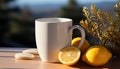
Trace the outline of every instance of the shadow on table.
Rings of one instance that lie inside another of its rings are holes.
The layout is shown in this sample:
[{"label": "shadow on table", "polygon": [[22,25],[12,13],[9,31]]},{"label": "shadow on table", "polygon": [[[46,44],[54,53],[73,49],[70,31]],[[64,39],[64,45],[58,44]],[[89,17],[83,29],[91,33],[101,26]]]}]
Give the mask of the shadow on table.
[{"label": "shadow on table", "polygon": [[112,57],[112,58],[107,64],[100,66],[98,66],[94,67],[96,66],[91,66],[85,63],[81,60],[75,65],[71,67],[73,67],[83,69],[120,69],[120,58],[118,57]]}]

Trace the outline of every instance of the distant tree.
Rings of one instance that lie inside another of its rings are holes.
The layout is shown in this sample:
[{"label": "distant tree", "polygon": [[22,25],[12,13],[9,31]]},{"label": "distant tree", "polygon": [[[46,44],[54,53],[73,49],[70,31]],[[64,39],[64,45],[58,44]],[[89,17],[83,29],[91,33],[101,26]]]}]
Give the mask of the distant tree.
[{"label": "distant tree", "polygon": [[10,24],[10,29],[8,35],[10,39],[13,39],[11,40],[17,43],[22,45],[21,46],[19,45],[16,46],[25,47],[36,47],[35,44],[35,39],[34,35],[35,37],[34,30],[34,19],[31,12],[30,11],[28,7],[24,7],[26,8],[23,8],[21,12],[18,14],[19,13],[14,13],[11,15],[12,17]]},{"label": "distant tree", "polygon": [[59,15],[60,17],[64,17],[73,19],[73,24],[76,25],[74,24],[79,24],[79,21],[86,18],[85,17],[83,14],[82,10],[82,6],[78,5],[76,2],[76,0],[69,0],[69,1],[68,5],[61,8]]},{"label": "distant tree", "polygon": [[0,38],[2,38],[7,29],[6,23],[7,25],[8,23],[8,19],[9,21],[8,14],[9,14],[8,11],[9,11],[7,6],[5,5],[11,0],[0,0],[0,29],[1,35],[0,33]]},{"label": "distant tree", "polygon": [[10,13],[11,11],[12,13],[13,8],[10,8],[8,5],[8,3],[15,1],[13,0],[0,0],[0,46],[5,46],[4,42],[3,41],[5,33],[9,30],[9,26],[10,16],[9,17]]},{"label": "distant tree", "polygon": [[[69,0],[69,1],[68,5],[61,8],[59,15],[60,17],[71,18],[73,21],[73,25],[79,25],[80,20],[84,20],[85,18],[84,14],[83,16],[82,8],[83,10],[82,6],[78,5],[76,1],[77,0]],[[80,33],[76,28],[73,32],[73,38],[81,35],[80,34]]]},{"label": "distant tree", "polygon": [[28,7],[24,8],[25,9],[21,9],[17,6],[11,7],[10,8],[9,3],[16,1],[14,0],[0,0],[0,48],[1,46],[4,47],[35,47],[34,31],[34,20],[32,16],[32,14],[29,9]]}]

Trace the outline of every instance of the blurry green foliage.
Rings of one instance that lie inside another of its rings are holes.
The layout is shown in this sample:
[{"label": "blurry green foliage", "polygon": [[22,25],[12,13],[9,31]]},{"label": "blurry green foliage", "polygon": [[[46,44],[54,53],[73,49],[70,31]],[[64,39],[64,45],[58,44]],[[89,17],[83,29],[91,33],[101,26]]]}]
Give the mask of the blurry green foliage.
[{"label": "blurry green foliage", "polygon": [[34,18],[32,17],[32,13],[30,12],[28,7],[23,8],[25,9],[21,9],[18,7],[12,7],[12,8],[8,6],[9,3],[15,1],[13,0],[0,0],[0,34],[1,32],[0,37],[0,47],[3,46],[3,47],[5,46],[9,47],[7,46],[14,47],[37,47],[35,46],[34,31]]},{"label": "blurry green foliage", "polygon": [[59,15],[61,17],[69,18],[73,19],[73,24],[76,25],[74,24],[79,24],[79,21],[85,19],[85,16],[83,14],[82,8],[83,10],[82,6],[78,5],[76,1],[77,0],[69,0],[69,1],[68,5],[61,8]]},{"label": "blurry green foliage", "polygon": [[[62,7],[59,13],[59,16],[62,17],[67,18],[71,18],[73,21],[73,25],[79,25],[79,21],[82,20],[86,19],[85,18],[84,14],[83,16],[83,10],[82,12],[83,7],[77,4],[76,0],[69,0],[69,2],[67,6]],[[73,38],[76,37],[80,36],[81,35],[79,31],[80,30],[75,29],[73,32]]]}]

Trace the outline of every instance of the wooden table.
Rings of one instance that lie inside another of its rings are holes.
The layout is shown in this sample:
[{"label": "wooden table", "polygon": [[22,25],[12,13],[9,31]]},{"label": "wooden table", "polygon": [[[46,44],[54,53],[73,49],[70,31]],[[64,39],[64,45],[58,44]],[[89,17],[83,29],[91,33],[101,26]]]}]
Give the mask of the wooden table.
[{"label": "wooden table", "polygon": [[110,62],[105,65],[97,67],[93,67],[86,64],[81,61],[80,61],[75,65],[71,67],[64,65],[58,62],[54,63],[49,63],[41,62],[40,58],[37,54],[34,60],[17,60],[14,58],[14,54],[17,53],[21,52],[26,49],[29,49],[27,48],[0,48],[0,69],[120,69],[120,58],[114,57],[113,57]]}]

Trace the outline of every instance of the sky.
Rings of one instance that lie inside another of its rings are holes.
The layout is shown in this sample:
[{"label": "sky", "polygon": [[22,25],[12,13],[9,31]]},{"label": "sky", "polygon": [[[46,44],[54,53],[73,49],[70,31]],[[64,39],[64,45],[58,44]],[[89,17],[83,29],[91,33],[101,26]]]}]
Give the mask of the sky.
[{"label": "sky", "polygon": [[[19,4],[35,4],[39,3],[39,4],[52,3],[66,3],[70,0],[17,0],[16,3]],[[89,3],[92,2],[90,3],[101,2],[109,1],[107,2],[112,1],[119,1],[117,0],[77,0],[78,2],[83,3]]]}]

